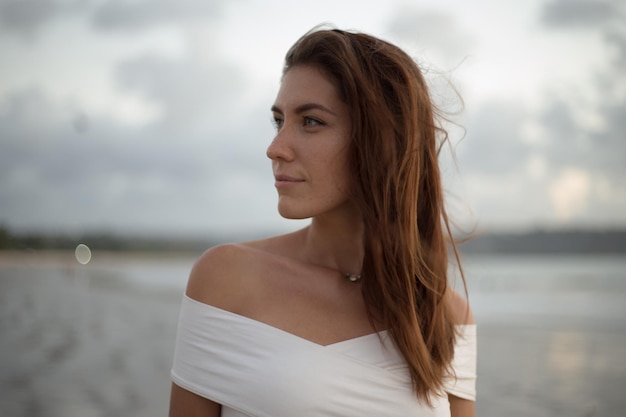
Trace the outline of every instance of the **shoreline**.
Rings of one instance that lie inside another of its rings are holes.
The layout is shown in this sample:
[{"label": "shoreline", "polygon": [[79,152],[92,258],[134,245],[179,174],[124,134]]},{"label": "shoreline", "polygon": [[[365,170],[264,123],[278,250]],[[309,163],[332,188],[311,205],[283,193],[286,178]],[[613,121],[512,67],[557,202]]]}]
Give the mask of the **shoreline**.
[{"label": "shoreline", "polygon": [[92,250],[91,260],[86,264],[82,264],[77,261],[74,250],[0,250],[0,268],[5,267],[37,267],[41,268],[54,267],[66,267],[70,266],[81,267],[92,265],[98,266],[123,262],[140,262],[144,261],[157,262],[167,262],[197,258],[202,252],[182,251],[126,251]]}]

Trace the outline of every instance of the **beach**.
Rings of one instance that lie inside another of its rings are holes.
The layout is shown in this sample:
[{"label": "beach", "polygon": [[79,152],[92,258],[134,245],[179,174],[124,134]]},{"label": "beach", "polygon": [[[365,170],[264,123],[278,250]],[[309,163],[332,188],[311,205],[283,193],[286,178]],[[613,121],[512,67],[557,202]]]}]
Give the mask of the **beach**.
[{"label": "beach", "polygon": [[9,264],[5,258],[0,278],[0,323],[2,336],[0,344],[0,416],[83,416],[152,416],[167,415],[170,385],[169,378],[180,297],[180,290],[156,288],[127,281],[110,271],[132,267],[131,261],[123,258],[103,261],[84,266],[58,255],[23,259],[23,266]]},{"label": "beach", "polygon": [[[72,253],[0,253],[0,415],[9,417],[34,416],[128,416],[135,417],[167,415],[170,385],[169,378],[179,307],[187,275],[196,254],[183,255],[143,254],[95,254],[88,265],[79,264]],[[605,280],[597,279],[590,284],[577,272],[582,268],[574,265],[573,272],[526,281],[526,286],[511,286],[514,278],[501,277],[506,264],[511,271],[521,270],[513,261],[500,262],[502,270],[489,266],[495,263],[486,258],[467,267],[470,295],[478,324],[479,352],[477,416],[620,416],[626,409],[626,358],[626,277],[619,275],[626,263],[611,258],[610,265],[601,259],[593,260],[606,267]],[[558,283],[552,288],[544,283],[549,278]],[[550,269],[548,263],[536,266],[538,270]],[[485,279],[472,279],[473,274],[481,274]],[[572,287],[562,288],[568,278]]]}]

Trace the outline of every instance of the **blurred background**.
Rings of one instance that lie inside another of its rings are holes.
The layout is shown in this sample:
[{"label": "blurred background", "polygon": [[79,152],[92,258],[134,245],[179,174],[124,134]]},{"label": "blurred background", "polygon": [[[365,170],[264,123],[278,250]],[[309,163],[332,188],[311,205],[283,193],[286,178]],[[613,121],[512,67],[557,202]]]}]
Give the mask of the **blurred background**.
[{"label": "blurred background", "polygon": [[443,149],[442,163],[449,206],[460,235],[475,237],[461,246],[471,301],[479,324],[479,416],[612,416],[626,408],[623,390],[626,383],[626,98],[626,3],[618,0],[443,1],[338,1],[66,0],[0,0],[0,414],[10,416],[150,416],[168,414],[169,372],[180,297],[192,262],[203,250],[219,242],[253,238],[301,228],[306,221],[286,221],[277,214],[272,172],[264,151],[273,137],[270,108],[278,88],[284,53],[302,34],[321,23],[367,32],[398,44],[419,62],[429,80],[435,102],[451,115],[450,147]]}]

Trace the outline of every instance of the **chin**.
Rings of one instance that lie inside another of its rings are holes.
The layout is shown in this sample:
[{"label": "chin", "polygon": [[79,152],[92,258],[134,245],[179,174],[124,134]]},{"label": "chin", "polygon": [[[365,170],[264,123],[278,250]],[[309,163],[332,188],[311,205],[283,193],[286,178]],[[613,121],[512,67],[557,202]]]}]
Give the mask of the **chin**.
[{"label": "chin", "polygon": [[289,210],[281,210],[279,207],[279,213],[283,218],[291,220],[301,220],[310,218],[311,216],[309,215],[297,213],[294,212]]},{"label": "chin", "polygon": [[286,219],[294,220],[298,220],[307,219],[312,217],[310,211],[305,208],[299,207],[294,207],[289,205],[278,203],[278,211],[281,216]]}]

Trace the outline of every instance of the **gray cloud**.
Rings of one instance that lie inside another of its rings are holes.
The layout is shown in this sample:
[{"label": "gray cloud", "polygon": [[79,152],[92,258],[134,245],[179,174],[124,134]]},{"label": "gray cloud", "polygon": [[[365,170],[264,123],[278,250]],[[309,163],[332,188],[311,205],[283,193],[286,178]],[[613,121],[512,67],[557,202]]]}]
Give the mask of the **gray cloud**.
[{"label": "gray cloud", "polygon": [[154,56],[144,56],[130,60],[119,65],[116,72],[119,85],[124,91],[137,93],[162,107],[165,112],[164,117],[168,123],[180,125],[208,118],[219,119],[221,114],[232,111],[238,96],[244,92],[246,81],[236,68],[220,61],[219,57],[213,58],[210,66],[191,56],[178,60],[167,59]]},{"label": "gray cloud", "polygon": [[[202,51],[196,50],[176,59],[147,54],[137,56],[113,66],[113,78],[122,95],[138,96],[161,110],[156,120],[144,125],[132,125],[67,104],[71,97],[52,98],[37,87],[17,90],[0,97],[0,221],[18,229],[36,228],[72,231],[84,228],[120,231],[177,231],[181,233],[200,233],[221,228],[247,230],[257,219],[249,214],[251,205],[267,219],[275,212],[275,193],[272,187],[270,163],[263,153],[273,134],[268,112],[272,97],[250,99],[247,80],[240,71],[211,50],[212,39],[207,39]],[[96,14],[100,28],[141,28],[162,23],[177,23],[215,14],[215,2],[116,2],[104,2]],[[61,3],[49,1],[50,12],[31,25],[34,31],[64,12]]]},{"label": "gray cloud", "polygon": [[542,13],[541,21],[547,26],[560,27],[595,27],[603,25],[608,21],[616,17],[615,14],[619,12],[619,0],[615,1],[589,0],[554,0],[545,4]]},{"label": "gray cloud", "polygon": [[[544,110],[539,116],[513,97],[508,100],[497,99],[476,104],[467,110],[466,135],[456,148],[460,177],[460,184],[450,183],[452,193],[466,197],[475,211],[475,216],[480,225],[507,227],[514,223],[536,222],[543,224],[568,217],[572,221],[594,219],[594,213],[605,213],[604,221],[623,218],[619,208],[619,197],[603,196],[599,198],[601,191],[595,189],[597,178],[606,178],[610,189],[616,188],[615,178],[623,178],[626,165],[626,143],[617,132],[622,132],[624,104],[620,99],[605,99],[595,110],[605,122],[602,128],[592,128],[579,121],[580,104],[575,96],[576,86],[572,86],[571,94],[545,95]],[[457,21],[445,13],[421,11],[417,9],[405,9],[398,12],[389,24],[390,33],[402,43],[416,49],[420,62],[423,55],[428,61],[453,67],[472,54],[473,42]],[[541,22],[546,28],[561,30],[600,29],[599,34],[618,51],[615,61],[624,62],[624,30],[620,28],[619,7],[616,3],[562,0],[556,0],[547,4],[542,11]],[[596,89],[600,96],[609,97],[611,92],[621,88],[623,77],[616,64],[599,62]],[[555,189],[569,181],[587,181],[590,190],[576,190],[576,194],[555,195]],[[526,137],[531,132],[524,129],[537,124],[546,137],[542,139]],[[568,212],[561,210],[567,202],[575,203],[577,207]],[[461,207],[460,212],[467,216],[467,208]]]},{"label": "gray cloud", "polygon": [[140,30],[152,25],[165,23],[169,24],[196,20],[208,17],[214,18],[218,16],[223,2],[218,1],[192,0],[108,0],[96,9],[93,16],[93,21],[96,27],[108,29]]},{"label": "gray cloud", "polygon": [[273,97],[262,97],[260,102],[251,102],[247,99],[248,81],[238,69],[221,60],[219,56],[210,56],[207,63],[192,54],[178,60],[166,59],[153,56],[144,56],[119,64],[116,73],[118,82],[123,91],[137,93],[164,110],[162,116],[155,124],[156,134],[174,135],[176,139],[194,144],[200,143],[215,156],[240,172],[267,169],[263,155],[271,137],[271,129],[269,109]]},{"label": "gray cloud", "polygon": [[[116,200],[110,194],[122,193],[133,175],[147,178],[154,175],[168,176],[167,164],[159,163],[156,147],[136,132],[129,132],[104,120],[92,119],[90,130],[82,134],[77,133],[71,126],[71,114],[61,115],[55,119],[42,120],[37,129],[28,128],[32,122],[30,115],[34,109],[59,116],[59,109],[45,99],[41,93],[31,91],[15,95],[6,105],[11,110],[1,116],[0,135],[3,139],[0,197],[2,215],[38,224],[45,223],[52,227],[56,222],[67,223],[67,216],[85,219],[84,213],[99,214],[98,206],[105,207]],[[117,183],[118,190],[112,189],[113,177]]]},{"label": "gray cloud", "polygon": [[540,125],[545,133],[542,141],[530,142],[523,141],[520,132],[523,122],[534,116],[516,104],[492,102],[480,106],[467,123],[467,136],[457,148],[462,185],[461,193],[473,209],[478,227],[509,227],[513,224],[549,224],[562,221],[593,225],[623,224],[626,211],[626,188],[622,180],[626,177],[626,144],[622,133],[626,127],[624,102],[618,102],[598,108],[603,122],[602,128],[588,128],[577,117],[576,102],[562,97],[554,97],[545,111],[533,122]]},{"label": "gray cloud", "polygon": [[[266,139],[254,140],[254,135],[270,137],[271,126],[260,118],[245,125],[231,127],[226,135],[226,126],[209,123],[189,130],[183,126],[175,134],[157,124],[133,128],[99,116],[65,111],[35,88],[15,93],[1,103],[4,110],[0,113],[0,134],[2,150],[0,154],[0,222],[7,221],[15,228],[37,228],[80,232],[84,228],[108,229],[119,231],[177,231],[181,233],[198,233],[217,227],[229,218],[226,202],[232,201],[249,206],[265,199],[267,210],[273,210],[269,163],[263,155]],[[77,130],[74,124],[76,117],[88,120],[87,129]],[[248,225],[244,219],[235,219],[239,225]],[[259,189],[256,183],[268,185]]]},{"label": "gray cloud", "polygon": [[600,174],[610,177],[626,177],[626,144],[623,133],[626,128],[626,121],[623,116],[626,112],[626,100],[611,104],[603,104],[598,110],[603,123],[602,129],[592,130],[580,125],[575,116],[573,108],[576,104],[562,99],[555,99],[546,111],[541,117],[541,121],[548,133],[548,142],[545,150],[549,157],[550,163],[555,169],[567,167],[575,167],[584,169],[592,173]]},{"label": "gray cloud", "polygon": [[595,29],[602,35],[605,42],[617,52],[612,58],[598,63],[592,84],[597,96],[602,98],[594,109],[602,123],[600,128],[590,129],[582,125],[574,115],[578,101],[573,94],[562,93],[557,97],[551,98],[541,120],[548,130],[550,139],[548,151],[551,156],[551,160],[560,165],[584,167],[592,172],[612,177],[626,177],[626,144],[623,133],[626,128],[626,95],[626,76],[623,67],[626,62],[626,29],[623,24],[626,18],[626,3],[617,1],[565,0],[556,0],[546,5],[541,18],[543,23],[564,31],[582,29]]},{"label": "gray cloud", "polygon": [[467,136],[459,149],[459,159],[465,168],[480,174],[504,175],[519,172],[525,165],[526,160],[531,154],[531,147],[524,142],[521,136],[522,126],[527,117],[526,112],[523,107],[512,101],[492,101],[482,104],[479,108],[469,112],[470,116],[467,125]]},{"label": "gray cloud", "polygon": [[0,0],[0,28],[9,33],[15,33],[24,38],[30,40],[35,39],[38,33],[43,26],[50,21],[60,16],[75,13],[85,9],[88,5],[89,0]]},{"label": "gray cloud", "polygon": [[[626,143],[624,139],[626,106],[626,77],[623,68],[626,63],[626,29],[623,24],[626,19],[626,3],[619,1],[601,1],[579,0],[574,1],[556,0],[546,5],[540,21],[550,29],[557,29],[564,33],[584,30],[599,35],[606,45],[609,52],[606,59],[598,62],[591,76],[591,83],[586,84],[585,89],[593,88],[595,97],[600,97],[594,108],[583,108],[579,102],[576,84],[547,101],[546,110],[541,116],[541,121],[547,132],[548,142],[544,150],[549,159],[551,171],[555,176],[575,169],[585,173],[589,179],[588,190],[585,194],[585,212],[579,215],[589,218],[594,214],[604,222],[623,223],[626,210],[626,187],[623,181],[626,176]],[[599,122],[593,127],[586,126],[578,116],[581,112],[592,113]],[[553,188],[553,192],[558,192],[558,188]]]},{"label": "gray cloud", "polygon": [[[37,88],[21,90],[0,99],[0,219],[12,227],[39,227],[72,230],[83,228],[188,232],[199,233],[219,227],[229,230],[262,226],[275,213],[275,192],[271,185],[271,168],[264,152],[272,137],[268,108],[273,97],[254,98],[259,102],[250,102],[250,81],[220,55],[212,54],[210,48],[215,39],[207,39],[204,59],[191,53],[174,59],[146,53],[117,64],[112,73],[120,94],[138,96],[163,111],[155,121],[139,127],[64,104],[72,97],[62,96],[55,101]],[[468,109],[467,136],[457,148],[461,175],[471,186],[482,218],[522,224],[530,219],[551,220],[550,182],[563,169],[574,166],[595,174],[608,176],[613,186],[626,177],[625,144],[621,132],[626,131],[626,101],[614,94],[624,82],[623,69],[626,39],[620,25],[612,24],[599,31],[618,53],[614,61],[600,63],[594,86],[603,100],[596,109],[604,124],[591,130],[577,119],[576,98],[565,93],[547,98],[546,110],[536,122],[548,133],[545,144],[524,142],[521,130],[532,115],[515,99],[482,103]],[[136,1],[87,1],[35,0],[43,8],[33,15],[11,12],[17,19],[3,30],[34,34],[48,22],[80,10],[88,11],[80,16],[99,29],[142,30],[155,25],[186,22],[201,18],[203,25],[214,21],[222,8],[214,2]],[[395,16],[388,33],[415,50],[438,55],[444,65],[455,66],[472,51],[472,40],[458,22],[446,14],[405,10]],[[590,18],[585,24],[571,17],[556,21],[552,10],[544,22],[550,28],[577,30],[599,21]],[[614,200],[590,202],[587,212],[620,219]],[[529,177],[528,164],[536,156],[546,162],[545,176]],[[0,0],[0,20],[5,18],[6,5],[21,3]],[[219,28],[212,33],[224,36]],[[565,2],[553,2],[561,8]],[[101,30],[99,36],[111,35]]]},{"label": "gray cloud", "polygon": [[592,136],[595,147],[603,150],[601,159],[596,161],[596,166],[604,172],[610,177],[615,178],[620,182],[626,177],[626,142],[624,133],[626,130],[626,100],[612,106],[608,106],[603,109],[603,113],[606,123],[605,128]]},{"label": "gray cloud", "polygon": [[616,55],[613,60],[616,70],[622,72],[624,67],[626,67],[626,26],[622,26],[618,27],[608,28],[605,32],[605,38],[607,42],[615,47]]},{"label": "gray cloud", "polygon": [[547,108],[540,116],[539,120],[542,126],[547,129],[547,142],[546,147],[551,165],[556,166],[572,166],[572,164],[578,166],[582,159],[581,151],[588,151],[589,137],[584,131],[577,126],[576,120],[571,107],[571,103],[565,100],[553,97]]},{"label": "gray cloud", "polygon": [[434,11],[403,7],[396,12],[387,25],[391,35],[403,44],[416,49],[420,56],[434,56],[447,66],[456,66],[469,55],[473,42],[468,32],[462,28],[452,14]]},{"label": "gray cloud", "polygon": [[563,30],[578,30],[582,29],[598,31],[607,43],[615,48],[616,52],[615,62],[621,69],[626,63],[626,27],[624,23],[626,19],[626,2],[617,0],[553,0],[544,6],[540,19],[541,23],[548,28]]},{"label": "gray cloud", "polygon": [[53,20],[79,14],[88,18],[96,28],[108,30],[115,30],[140,31],[155,25],[185,23],[207,19],[215,21],[220,15],[224,2],[220,1],[188,0],[107,0],[103,1],[85,0],[0,0],[0,28],[6,32],[16,34],[27,40],[35,40],[42,29]]}]

